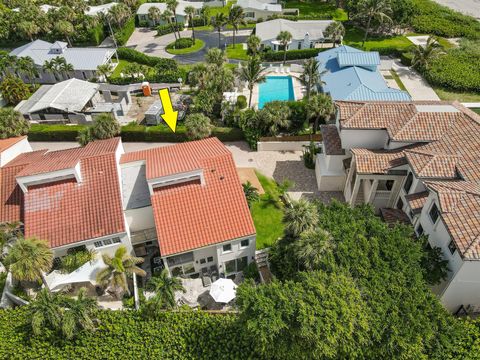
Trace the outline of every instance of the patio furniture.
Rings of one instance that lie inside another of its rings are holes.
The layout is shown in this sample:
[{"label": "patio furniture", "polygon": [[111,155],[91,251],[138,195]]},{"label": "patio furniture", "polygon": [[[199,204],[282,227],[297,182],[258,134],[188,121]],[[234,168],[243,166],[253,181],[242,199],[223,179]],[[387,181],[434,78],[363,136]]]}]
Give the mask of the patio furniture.
[{"label": "patio furniture", "polygon": [[227,303],[234,299],[236,295],[236,290],[237,286],[232,280],[226,279],[220,279],[211,284],[210,294],[215,301],[219,303]]},{"label": "patio furniture", "polygon": [[142,245],[143,246],[138,246],[134,248],[135,253],[137,257],[145,257],[147,254],[146,247]]}]

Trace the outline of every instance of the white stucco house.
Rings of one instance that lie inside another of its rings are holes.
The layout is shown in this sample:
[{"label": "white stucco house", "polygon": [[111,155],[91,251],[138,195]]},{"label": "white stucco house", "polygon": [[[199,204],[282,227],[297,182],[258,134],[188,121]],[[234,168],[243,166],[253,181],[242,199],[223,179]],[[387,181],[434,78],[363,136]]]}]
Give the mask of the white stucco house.
[{"label": "white stucco house", "polygon": [[231,153],[219,140],[214,138],[125,154],[120,138],[93,141],[84,147],[57,151],[33,151],[25,137],[0,140],[0,222],[22,221],[25,236],[46,239],[56,258],[61,258],[74,249],[84,248],[111,255],[122,245],[131,253],[145,258],[145,271],[152,273],[158,268],[167,268],[172,275],[189,277],[215,273],[219,276],[234,277],[254,260],[256,240],[255,229]]},{"label": "white stucco house", "polygon": [[[29,57],[34,61],[38,74],[34,81],[41,84],[46,84],[59,82],[71,78],[76,78],[82,80],[86,80],[97,77],[97,68],[101,65],[108,65],[115,66],[115,61],[116,50],[112,48],[89,47],[85,48],[69,47],[67,43],[59,41],[52,43],[41,40],[36,40],[10,51],[10,55],[18,57]],[[45,70],[43,67],[46,61],[51,61],[57,57],[64,58],[67,63],[72,65],[73,71],[54,73]],[[28,78],[20,73],[24,81],[28,82],[32,80]]]},{"label": "white stucco house", "polygon": [[255,35],[261,39],[261,43],[264,47],[269,46],[273,51],[283,50],[283,48],[276,39],[278,35],[281,31],[289,31],[292,35],[292,39],[289,45],[287,45],[287,50],[296,50],[314,48],[318,45],[328,41],[324,35],[325,29],[334,21],[330,20],[304,20],[294,21],[283,19],[276,19],[274,20],[257,23],[254,31]]},{"label": "white stucco house", "polygon": [[[136,15],[139,22],[147,22],[149,26],[161,25],[166,24],[164,20],[155,21],[149,17],[149,9],[153,7],[158,9],[162,14],[167,8],[167,3],[154,3],[148,2],[141,5],[137,10]],[[185,7],[191,6],[195,8],[195,14],[199,16],[201,8],[206,4],[212,4],[199,1],[185,1],[179,0],[176,10],[176,19],[178,23],[182,23],[186,26],[188,26],[188,17],[185,12]],[[172,16],[172,22],[175,22],[175,17]],[[220,5],[209,5],[212,6],[222,6],[220,2]]]},{"label": "white stucco house", "polygon": [[259,0],[238,0],[236,5],[242,7],[244,12],[246,20],[257,20],[261,19],[266,20],[268,17],[277,15],[278,16],[282,15],[286,12],[293,15],[298,15],[298,9],[289,9],[284,11],[281,4],[268,2]]},{"label": "white stucco house", "polygon": [[480,311],[480,198],[480,116],[458,103],[440,102],[356,102],[338,101],[336,123],[322,126],[323,150],[316,158],[316,173],[319,191],[342,191],[348,204],[370,203],[386,222],[404,222],[412,224],[417,235],[426,234],[430,246],[440,248],[449,265],[449,278],[433,289],[448,310],[454,312],[461,310]]}]

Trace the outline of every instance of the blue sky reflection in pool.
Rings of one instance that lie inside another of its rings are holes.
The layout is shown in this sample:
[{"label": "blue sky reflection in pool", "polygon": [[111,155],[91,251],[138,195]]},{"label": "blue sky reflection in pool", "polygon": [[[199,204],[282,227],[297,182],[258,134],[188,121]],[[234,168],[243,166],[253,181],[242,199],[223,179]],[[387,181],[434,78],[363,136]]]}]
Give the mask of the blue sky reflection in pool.
[{"label": "blue sky reflection in pool", "polygon": [[291,76],[266,76],[266,82],[259,84],[259,101],[258,108],[262,109],[266,103],[277,100],[282,101],[295,100],[294,94],[293,83]]}]

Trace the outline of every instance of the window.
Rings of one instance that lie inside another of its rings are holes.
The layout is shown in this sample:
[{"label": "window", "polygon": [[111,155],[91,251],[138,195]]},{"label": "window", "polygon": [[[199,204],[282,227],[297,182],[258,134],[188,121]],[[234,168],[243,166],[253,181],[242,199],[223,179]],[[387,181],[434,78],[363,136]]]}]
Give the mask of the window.
[{"label": "window", "polygon": [[402,210],[403,208],[404,203],[403,202],[401,198],[400,197],[397,203],[397,209]]},{"label": "window", "polygon": [[240,244],[241,249],[242,248],[245,248],[249,246],[249,239],[244,239],[246,240],[242,240]]},{"label": "window", "polygon": [[424,231],[424,230],[421,224],[417,227],[416,232],[417,236],[419,236],[423,235]]},{"label": "window", "polygon": [[225,272],[226,274],[235,273],[236,271],[236,262],[235,260],[232,260],[225,262]]},{"label": "window", "polygon": [[430,210],[429,214],[431,221],[435,224],[437,222],[439,215],[438,207],[437,207],[435,203],[434,203]]},{"label": "window", "polygon": [[202,259],[200,259],[200,264],[205,264],[206,263],[206,259],[204,258]]},{"label": "window", "polygon": [[167,258],[167,263],[169,267],[171,267],[187,263],[190,263],[194,261],[193,252],[188,252],[190,253],[186,253],[174,256]]},{"label": "window", "polygon": [[112,238],[112,242],[115,243],[121,243],[121,241],[119,237],[114,237],[116,238]]},{"label": "window", "polygon": [[404,184],[404,190],[406,194],[408,194],[412,185],[413,181],[413,174],[410,172],[408,175]]},{"label": "window", "polygon": [[107,239],[96,241],[95,240],[94,245],[97,249],[98,248],[111,245],[114,244],[121,243],[121,239],[118,237],[116,237],[111,239]]},{"label": "window", "polygon": [[207,262],[213,262],[213,257],[207,257]]},{"label": "window", "polygon": [[247,267],[248,263],[248,257],[241,257],[243,258],[236,259],[237,271],[238,272],[242,271]]},{"label": "window", "polygon": [[104,246],[111,245],[113,243],[112,240],[113,239],[105,239],[104,241],[103,239]]},{"label": "window", "polygon": [[453,255],[455,253],[456,249],[456,247],[452,239],[448,245],[448,247],[450,251],[451,254]]},{"label": "window", "polygon": [[299,42],[298,45],[298,50],[302,49],[301,48],[301,42]]},{"label": "window", "polygon": [[223,253],[231,252],[232,250],[231,244],[225,244],[227,245],[223,245]]},{"label": "window", "polygon": [[96,241],[95,243],[94,241],[94,245],[97,249],[98,248],[103,246],[103,242],[101,241]]}]

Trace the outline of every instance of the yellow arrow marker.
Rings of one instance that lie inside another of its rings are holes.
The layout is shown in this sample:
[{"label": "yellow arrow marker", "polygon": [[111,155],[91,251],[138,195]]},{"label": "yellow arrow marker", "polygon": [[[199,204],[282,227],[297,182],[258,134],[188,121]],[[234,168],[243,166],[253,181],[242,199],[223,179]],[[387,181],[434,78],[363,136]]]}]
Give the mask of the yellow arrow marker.
[{"label": "yellow arrow marker", "polygon": [[159,89],[159,94],[162,104],[164,112],[161,116],[163,119],[173,132],[177,131],[176,130],[176,126],[178,117],[178,111],[174,111],[172,105],[168,87],[160,90]]}]

